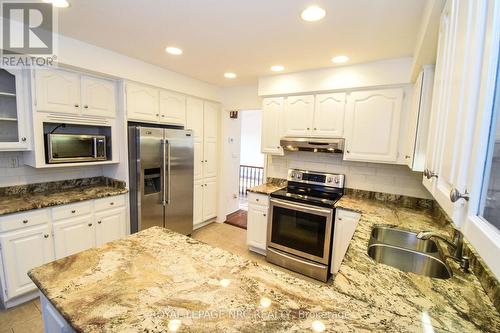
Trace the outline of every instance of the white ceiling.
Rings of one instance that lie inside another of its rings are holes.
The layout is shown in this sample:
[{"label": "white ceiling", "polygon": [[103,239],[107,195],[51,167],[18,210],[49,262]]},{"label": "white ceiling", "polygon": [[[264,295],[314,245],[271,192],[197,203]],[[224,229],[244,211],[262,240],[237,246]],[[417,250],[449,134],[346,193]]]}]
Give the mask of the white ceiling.
[{"label": "white ceiling", "polygon": [[[59,10],[59,30],[62,34],[136,58],[204,81],[222,86],[250,84],[256,83],[259,76],[274,74],[269,69],[270,65],[280,64],[285,66],[285,72],[291,72],[333,66],[330,60],[332,56],[341,54],[350,56],[350,64],[412,55],[415,45],[425,2],[420,0],[318,0],[313,3],[326,9],[327,15],[322,21],[311,23],[300,20],[300,11],[312,2],[306,0],[69,0],[71,7]],[[168,44],[180,47],[185,53],[180,56],[172,56],[163,51]],[[225,71],[233,71],[239,76],[231,81],[223,77]]]}]

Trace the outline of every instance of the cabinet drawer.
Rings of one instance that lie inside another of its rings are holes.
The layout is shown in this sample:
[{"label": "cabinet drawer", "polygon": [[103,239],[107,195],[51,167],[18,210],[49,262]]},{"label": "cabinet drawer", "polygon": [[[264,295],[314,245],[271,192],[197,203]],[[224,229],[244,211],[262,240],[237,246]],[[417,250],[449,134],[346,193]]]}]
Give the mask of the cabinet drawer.
[{"label": "cabinet drawer", "polygon": [[269,197],[268,195],[260,194],[249,192],[248,195],[248,203],[250,204],[263,206],[268,207],[269,205]]},{"label": "cabinet drawer", "polygon": [[336,218],[339,219],[350,220],[356,222],[361,218],[361,214],[357,212],[341,209],[336,209]]},{"label": "cabinet drawer", "polygon": [[100,211],[112,208],[125,206],[125,197],[124,195],[120,195],[118,196],[113,196],[95,200],[95,211]]},{"label": "cabinet drawer", "polygon": [[91,201],[86,201],[78,203],[71,204],[58,207],[52,208],[52,215],[54,220],[66,219],[67,218],[84,215],[86,214],[90,214],[92,210],[92,205]]},{"label": "cabinet drawer", "polygon": [[0,232],[10,231],[21,228],[26,227],[48,223],[50,219],[49,213],[48,209],[39,209],[24,213],[11,214],[4,216],[0,217]]}]

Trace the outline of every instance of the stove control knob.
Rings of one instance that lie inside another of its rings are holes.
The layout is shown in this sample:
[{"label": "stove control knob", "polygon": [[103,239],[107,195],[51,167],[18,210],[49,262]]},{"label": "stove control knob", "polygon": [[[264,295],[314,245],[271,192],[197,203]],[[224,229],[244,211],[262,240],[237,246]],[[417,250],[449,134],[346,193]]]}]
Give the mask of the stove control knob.
[{"label": "stove control knob", "polygon": [[329,178],[328,176],[326,182],[328,183],[332,183],[334,181],[333,177],[329,176]]},{"label": "stove control knob", "polygon": [[335,183],[338,184],[339,184],[340,180],[339,181],[339,177],[335,177],[334,180]]}]

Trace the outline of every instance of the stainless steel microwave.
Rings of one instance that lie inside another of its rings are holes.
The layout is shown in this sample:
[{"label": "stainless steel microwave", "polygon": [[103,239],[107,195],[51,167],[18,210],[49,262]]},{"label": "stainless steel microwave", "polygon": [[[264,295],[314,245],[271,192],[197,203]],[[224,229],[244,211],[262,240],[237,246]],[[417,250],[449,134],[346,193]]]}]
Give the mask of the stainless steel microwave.
[{"label": "stainless steel microwave", "polygon": [[101,135],[60,134],[47,134],[46,138],[47,142],[47,163],[52,164],[59,163],[82,162],[103,161],[107,160],[106,147],[106,137]]}]

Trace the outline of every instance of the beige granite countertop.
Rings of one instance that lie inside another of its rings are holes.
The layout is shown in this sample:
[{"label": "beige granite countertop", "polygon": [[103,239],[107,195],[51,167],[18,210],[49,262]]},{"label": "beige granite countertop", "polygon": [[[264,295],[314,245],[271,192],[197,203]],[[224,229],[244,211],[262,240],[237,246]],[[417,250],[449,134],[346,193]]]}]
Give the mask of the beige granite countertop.
[{"label": "beige granite countertop", "polygon": [[462,273],[452,262],[454,276],[449,280],[432,279],[374,263],[365,253],[371,228],[375,224],[389,223],[417,230],[439,229],[428,209],[412,209],[366,199],[360,199],[347,195],[338,203],[338,207],[362,212],[362,217],[340,270],[334,281],[325,284],[297,277],[267,265],[262,265],[165,229],[152,228],[98,248],[85,251],[32,270],[29,275],[44,294],[78,332],[167,332],[169,325],[180,324],[179,332],[309,332],[314,321],[320,321],[328,332],[500,332],[500,316],[474,275]]},{"label": "beige granite countertop", "polygon": [[60,205],[86,200],[95,199],[127,193],[129,191],[124,187],[120,187],[103,184],[93,184],[91,185],[77,186],[73,188],[53,189],[32,193],[11,193],[0,195],[0,216],[7,214]]},{"label": "beige granite countertop", "polygon": [[281,189],[287,185],[274,184],[272,183],[266,183],[261,185],[253,187],[247,190],[248,192],[262,194],[268,195],[276,191]]}]

